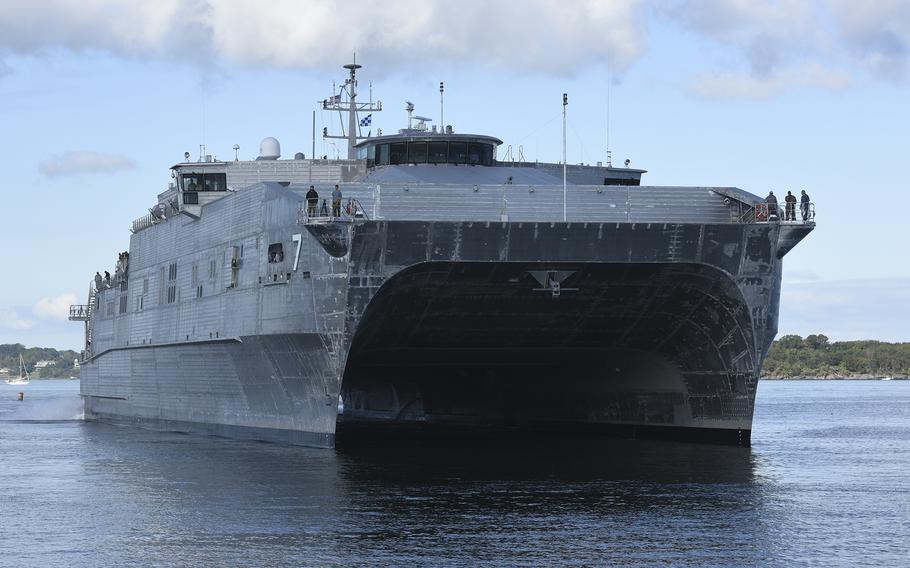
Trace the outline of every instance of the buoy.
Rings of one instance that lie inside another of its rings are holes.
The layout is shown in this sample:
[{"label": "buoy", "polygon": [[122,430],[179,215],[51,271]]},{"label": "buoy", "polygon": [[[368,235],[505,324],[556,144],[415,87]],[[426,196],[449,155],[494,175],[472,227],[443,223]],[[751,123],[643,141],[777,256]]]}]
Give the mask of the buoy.
[{"label": "buoy", "polygon": [[18,392],[18,399],[19,401],[23,401],[24,399],[24,392]]}]

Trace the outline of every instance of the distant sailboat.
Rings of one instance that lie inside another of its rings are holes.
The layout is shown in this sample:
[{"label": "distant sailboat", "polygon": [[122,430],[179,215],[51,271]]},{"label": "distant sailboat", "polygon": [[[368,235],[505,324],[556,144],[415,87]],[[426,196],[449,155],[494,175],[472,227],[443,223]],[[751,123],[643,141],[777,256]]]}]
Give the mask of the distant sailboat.
[{"label": "distant sailboat", "polygon": [[19,378],[14,378],[12,377],[6,380],[6,384],[17,385],[21,385],[28,384],[30,379],[26,368],[24,362],[22,355],[20,353],[19,362]]}]

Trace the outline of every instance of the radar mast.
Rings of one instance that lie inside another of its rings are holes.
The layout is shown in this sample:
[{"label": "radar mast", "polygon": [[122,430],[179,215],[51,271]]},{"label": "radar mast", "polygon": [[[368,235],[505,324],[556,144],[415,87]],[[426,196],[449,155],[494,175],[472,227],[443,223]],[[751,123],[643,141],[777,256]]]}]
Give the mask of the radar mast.
[{"label": "radar mast", "polygon": [[[325,127],[323,131],[323,139],[346,139],[348,143],[348,159],[357,159],[357,154],[355,146],[359,140],[363,140],[368,137],[358,135],[358,127],[371,125],[371,119],[365,123],[358,120],[358,113],[367,112],[378,112],[382,110],[381,100],[373,104],[372,97],[372,89],[370,93],[370,101],[365,103],[357,103],[356,78],[356,70],[363,67],[356,63],[356,55],[353,63],[342,66],[349,71],[349,76],[338,92],[333,92],[333,96],[322,101],[323,109],[339,112],[342,117],[346,112],[348,116],[347,132],[345,134],[343,121],[342,123],[342,135],[330,135]],[[371,117],[369,114],[364,120]]]}]

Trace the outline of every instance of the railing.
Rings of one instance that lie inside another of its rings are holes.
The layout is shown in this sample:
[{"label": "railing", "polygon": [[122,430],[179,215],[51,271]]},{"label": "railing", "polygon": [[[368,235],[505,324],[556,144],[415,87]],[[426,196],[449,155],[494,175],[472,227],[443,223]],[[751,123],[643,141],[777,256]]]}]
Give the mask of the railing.
[{"label": "railing", "polygon": [[91,315],[90,305],[71,305],[69,309],[69,321],[88,321]]},{"label": "railing", "polygon": [[810,223],[814,223],[815,217],[815,204],[811,202],[807,203],[798,203],[788,207],[786,203],[784,208],[767,203],[759,203],[749,210],[745,212],[740,221],[745,223],[758,222]]},{"label": "railing", "polygon": [[147,214],[137,219],[132,222],[131,232],[136,233],[155,224],[162,221],[160,219],[150,214]]},{"label": "railing", "polygon": [[350,222],[357,220],[370,220],[363,205],[356,198],[349,198],[346,202],[342,203],[338,216],[331,215],[334,211],[330,210],[325,202],[313,209],[313,215],[310,215],[311,211],[309,206],[305,201],[298,211],[298,223],[304,224],[309,223]]}]

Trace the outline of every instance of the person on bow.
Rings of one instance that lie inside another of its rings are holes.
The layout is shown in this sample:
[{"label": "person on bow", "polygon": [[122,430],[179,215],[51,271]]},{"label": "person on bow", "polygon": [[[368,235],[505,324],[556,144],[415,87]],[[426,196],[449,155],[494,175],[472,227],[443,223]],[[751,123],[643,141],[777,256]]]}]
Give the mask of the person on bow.
[{"label": "person on bow", "polygon": [[806,222],[809,218],[810,198],[805,190],[801,191],[800,203],[802,220]]},{"label": "person on bow", "polygon": [[767,203],[769,220],[773,219],[775,220],[779,220],[778,203],[776,196],[772,193],[774,192],[770,190],[768,195],[765,199],[766,205]]},{"label": "person on bow", "polygon": [[307,206],[307,213],[308,217],[315,217],[318,203],[319,195],[312,184],[306,194]]},{"label": "person on bow", "polygon": [[341,217],[341,211],[342,193],[340,189],[338,184],[336,184],[333,192],[332,193],[332,217]]},{"label": "person on bow", "polygon": [[795,221],[795,211],[797,199],[792,193],[791,191],[788,191],[785,200],[786,216],[785,220],[790,221]]}]

